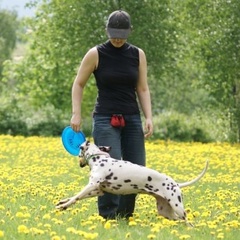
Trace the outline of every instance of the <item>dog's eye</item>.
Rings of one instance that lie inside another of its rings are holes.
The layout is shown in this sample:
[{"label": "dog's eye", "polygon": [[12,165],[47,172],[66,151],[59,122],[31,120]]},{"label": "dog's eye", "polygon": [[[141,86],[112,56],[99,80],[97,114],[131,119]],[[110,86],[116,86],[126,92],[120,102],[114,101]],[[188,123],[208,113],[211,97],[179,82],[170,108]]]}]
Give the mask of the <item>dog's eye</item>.
[{"label": "dog's eye", "polygon": [[78,156],[81,157],[82,157],[82,149],[80,149]]}]

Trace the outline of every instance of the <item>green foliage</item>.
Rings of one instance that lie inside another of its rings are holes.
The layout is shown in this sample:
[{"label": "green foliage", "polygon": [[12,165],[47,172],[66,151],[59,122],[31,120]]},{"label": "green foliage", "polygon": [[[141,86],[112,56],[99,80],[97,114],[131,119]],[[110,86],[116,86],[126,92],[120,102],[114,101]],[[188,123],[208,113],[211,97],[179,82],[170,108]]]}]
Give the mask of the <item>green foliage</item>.
[{"label": "green foliage", "polygon": [[198,83],[198,85],[205,88],[214,98],[222,108],[223,110],[227,109],[230,116],[230,122],[233,140],[234,141],[240,141],[240,87],[239,72],[240,64],[239,60],[240,46],[240,32],[239,28],[240,24],[239,13],[240,3],[238,0],[228,1],[211,1],[204,0],[200,1],[186,1],[185,4],[188,14],[182,13],[187,17],[184,23],[192,27],[184,26],[187,30],[192,29],[194,34],[189,34],[197,36],[190,45],[191,47],[195,45],[195,52],[198,57],[198,61],[197,62],[204,66],[205,70],[203,76]]},{"label": "green foliage", "polygon": [[[106,40],[105,23],[110,12],[120,8],[129,12],[132,18],[133,31],[128,40],[132,44],[137,45],[145,51],[148,62],[148,72],[154,115],[160,116],[166,112],[177,112],[191,117],[199,111],[203,112],[211,108],[215,112],[224,111],[223,121],[226,129],[222,131],[227,134],[230,140],[234,142],[239,141],[240,131],[240,106],[239,55],[240,39],[238,10],[240,6],[238,0],[229,1],[191,0],[177,2],[168,0],[129,1],[125,0],[105,0],[89,1],[85,0],[73,1],[53,0],[49,1],[45,0],[30,3],[37,6],[36,16],[31,19],[25,19],[22,23],[26,28],[25,35],[21,34],[21,39],[28,42],[29,49],[23,60],[19,62],[4,61],[4,77],[1,84],[4,96],[8,97],[8,90],[11,89],[11,95],[20,101],[25,101],[28,94],[28,104],[34,109],[42,109],[46,106],[52,106],[54,110],[59,111],[65,116],[71,111],[71,86],[82,58],[88,49]],[[178,139],[201,139],[208,138],[205,133],[209,126],[204,124],[204,128],[187,124],[182,124],[185,120],[172,119],[171,124],[166,121],[167,129],[179,130],[172,137],[179,135]],[[91,114],[97,93],[94,81],[92,77],[85,88],[82,109],[83,119],[90,119]],[[210,133],[210,139],[218,139],[218,137],[213,137]],[[180,132],[181,128],[185,129],[185,133]],[[230,125],[225,124],[226,118]]]},{"label": "green foliage", "polygon": [[18,135],[27,136],[60,136],[62,131],[69,123],[69,119],[64,116],[61,111],[54,109],[54,107],[50,105],[46,105],[46,106],[40,109],[33,108],[29,106],[27,101],[24,103],[19,99],[12,98],[12,101],[7,101],[1,97],[0,99],[1,103],[0,108],[0,134],[9,134],[14,136]]},{"label": "green foliage", "polygon": [[154,133],[153,138],[158,139],[189,142],[204,142],[202,143],[211,142],[224,142],[229,141],[230,132],[228,115],[226,111],[224,112],[211,109],[206,110],[208,111],[197,111],[191,115],[188,115],[173,111],[165,112],[155,116],[154,119]]},{"label": "green foliage", "polygon": [[0,80],[2,75],[3,62],[11,57],[12,52],[15,46],[17,37],[16,34],[17,27],[18,25],[17,16],[16,12],[12,12],[5,10],[0,9]]},{"label": "green foliage", "polygon": [[176,112],[169,112],[167,113],[157,115],[159,116],[154,117],[154,124],[155,126],[154,137],[158,139],[163,139],[168,140],[188,142],[194,141],[199,142],[211,142],[212,140],[208,132],[199,122],[195,122],[196,119],[190,117]]}]

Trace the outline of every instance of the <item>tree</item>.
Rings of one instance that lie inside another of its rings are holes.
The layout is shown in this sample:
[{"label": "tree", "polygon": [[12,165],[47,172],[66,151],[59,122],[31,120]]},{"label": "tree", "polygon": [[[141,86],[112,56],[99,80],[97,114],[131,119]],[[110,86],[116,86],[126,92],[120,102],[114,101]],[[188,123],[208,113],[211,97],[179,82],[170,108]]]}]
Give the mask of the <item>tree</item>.
[{"label": "tree", "polygon": [[0,79],[2,78],[3,62],[6,60],[11,58],[11,56],[12,52],[15,47],[17,38],[16,34],[18,27],[18,23],[17,16],[16,12],[11,12],[6,10],[2,10],[0,9],[0,57]]},{"label": "tree", "polygon": [[[162,0],[134,0],[130,1],[124,0],[98,0],[94,1],[82,0],[77,1],[73,0],[66,1],[60,0],[42,0],[38,6],[38,10],[35,17],[26,21],[27,30],[26,37],[29,41],[30,47],[28,53],[20,64],[6,64],[6,73],[14,74],[14,78],[18,94],[22,94],[23,98],[28,94],[29,104],[38,107],[43,107],[50,104],[56,108],[67,112],[71,110],[70,95],[72,83],[81,59],[89,48],[106,40],[105,25],[109,13],[117,9],[123,9],[129,12],[132,18],[133,32],[128,41],[142,48],[146,53],[149,70],[148,74],[153,103],[154,114],[167,110],[175,110],[189,115],[198,108],[206,108],[208,105],[227,108],[231,118],[231,125],[240,129],[239,99],[239,20],[237,10],[240,4],[238,0],[227,1],[207,0],[196,1],[192,0],[180,1]],[[96,97],[96,89],[92,78],[84,92],[83,115],[89,117]]]},{"label": "tree", "polygon": [[240,3],[238,0],[226,1],[211,1],[203,0],[191,4],[191,9],[198,9],[194,12],[190,11],[191,24],[195,26],[199,34],[198,49],[199,53],[199,57],[201,57],[206,69],[205,76],[201,79],[201,83],[211,94],[218,103],[220,108],[229,116],[229,126],[232,134],[231,139],[235,142],[240,142],[240,71],[239,73],[240,65],[239,58],[240,60],[240,20],[239,15]]}]

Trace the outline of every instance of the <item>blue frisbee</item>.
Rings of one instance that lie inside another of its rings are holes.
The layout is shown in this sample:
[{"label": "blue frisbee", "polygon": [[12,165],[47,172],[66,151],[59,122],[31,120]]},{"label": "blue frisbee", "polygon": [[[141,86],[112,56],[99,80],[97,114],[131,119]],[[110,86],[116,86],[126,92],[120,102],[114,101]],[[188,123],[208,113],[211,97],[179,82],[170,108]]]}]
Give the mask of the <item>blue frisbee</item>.
[{"label": "blue frisbee", "polygon": [[76,132],[69,126],[68,126],[63,130],[62,135],[62,142],[64,147],[71,155],[78,156],[80,151],[80,145],[84,142],[86,141],[85,135],[80,131],[81,132]]}]

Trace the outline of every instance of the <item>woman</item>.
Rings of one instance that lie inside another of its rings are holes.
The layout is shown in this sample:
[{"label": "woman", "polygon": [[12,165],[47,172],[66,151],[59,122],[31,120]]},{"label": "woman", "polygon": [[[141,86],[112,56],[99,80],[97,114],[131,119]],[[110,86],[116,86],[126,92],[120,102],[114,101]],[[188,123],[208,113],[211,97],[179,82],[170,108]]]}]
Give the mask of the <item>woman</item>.
[{"label": "woman", "polygon": [[[109,40],[104,43],[94,47],[87,52],[81,63],[76,77],[72,87],[72,116],[70,124],[73,130],[80,131],[81,119],[81,105],[84,87],[90,76],[93,72],[98,90],[98,94],[93,115],[93,136],[95,144],[100,146],[111,146],[111,150],[110,155],[114,158],[127,160],[140,165],[145,165],[145,154],[144,137],[152,136],[153,130],[151,104],[150,94],[147,81],[147,66],[146,57],[144,51],[128,43],[127,38],[131,31],[131,19],[127,12],[119,10],[110,14],[106,26],[106,30]],[[136,194],[121,196],[106,193],[98,199],[98,205],[99,213],[102,217],[113,220],[116,216],[129,218],[134,213],[135,201]],[[137,100],[137,96],[145,118],[145,134],[144,134]]]}]

